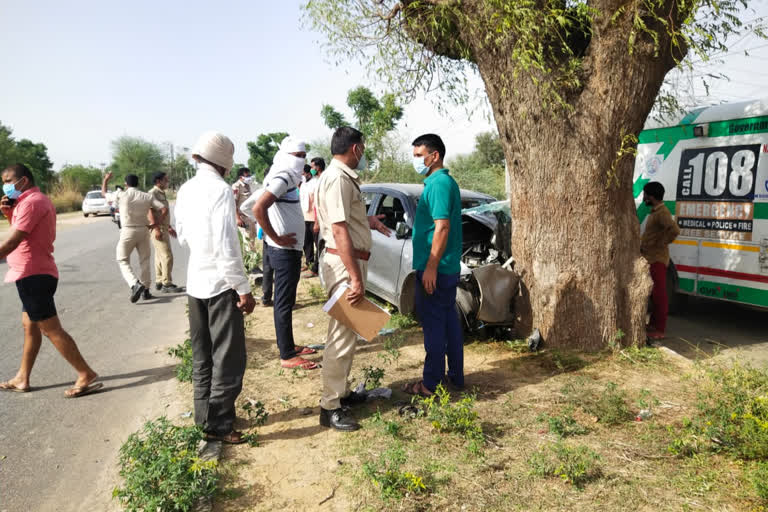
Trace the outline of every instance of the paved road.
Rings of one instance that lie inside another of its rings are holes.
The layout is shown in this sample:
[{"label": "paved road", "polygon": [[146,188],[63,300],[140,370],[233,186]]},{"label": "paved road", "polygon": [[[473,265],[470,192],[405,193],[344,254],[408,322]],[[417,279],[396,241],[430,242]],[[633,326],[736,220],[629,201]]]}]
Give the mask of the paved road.
[{"label": "paved road", "polygon": [[[131,304],[128,299],[128,288],[120,276],[114,257],[118,230],[108,217],[87,218],[83,224],[60,226],[55,253],[60,273],[60,281],[56,299],[60,317],[65,328],[75,339],[89,364],[100,374],[105,385],[104,392],[73,400],[64,398],[63,393],[74,380],[74,372],[45,338],[30,384],[37,390],[26,394],[0,393],[0,512],[33,511],[102,511],[116,508],[110,496],[115,480],[117,451],[129,433],[140,427],[144,420],[171,411],[175,415],[180,405],[171,361],[165,353],[168,346],[182,341],[186,330],[185,295],[163,296],[153,301]],[[2,284],[0,290],[0,380],[14,376],[20,359],[23,336],[20,320],[20,305],[14,284]],[[184,284],[186,257],[176,244],[176,284]],[[7,264],[1,263],[0,277],[5,275]]]}]

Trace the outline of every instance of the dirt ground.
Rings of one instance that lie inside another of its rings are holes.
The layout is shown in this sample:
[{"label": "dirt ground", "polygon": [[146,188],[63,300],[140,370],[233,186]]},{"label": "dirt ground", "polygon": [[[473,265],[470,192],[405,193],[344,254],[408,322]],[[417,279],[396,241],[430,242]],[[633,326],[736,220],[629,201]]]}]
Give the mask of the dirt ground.
[{"label": "dirt ground", "polygon": [[[357,383],[365,366],[384,368],[383,385],[394,389],[393,399],[371,402],[353,411],[364,428],[352,434],[322,428],[318,423],[321,370],[282,370],[279,365],[271,308],[258,308],[247,320],[248,366],[238,408],[249,399],[262,401],[270,415],[266,425],[258,428],[259,447],[239,446],[225,448],[223,492],[215,501],[215,511],[227,511],[484,510],[762,510],[738,465],[717,455],[678,459],[666,450],[685,417],[695,413],[696,388],[689,377],[696,363],[665,350],[639,355],[629,352],[589,355],[552,351],[529,354],[518,344],[496,341],[471,342],[465,346],[466,387],[476,394],[475,407],[488,440],[481,456],[470,454],[465,441],[453,434],[438,434],[424,418],[408,420],[398,414],[399,407],[411,398],[400,391],[402,384],[420,377],[423,358],[422,333],[417,326],[397,332],[401,343],[397,359],[388,353],[381,337],[370,343],[361,340],[351,375]],[[577,441],[600,455],[601,477],[581,490],[556,478],[532,477],[528,459],[538,449],[555,441],[541,415],[562,412],[565,387],[603,386],[612,381],[620,386],[633,416],[646,400],[654,404],[652,420],[607,427],[579,409],[573,415],[589,432]],[[363,466],[396,448],[408,454],[404,467],[430,481],[429,493],[388,499],[364,473]],[[317,279],[302,279],[299,289],[300,308],[294,313],[294,330],[297,344],[323,343],[327,326]],[[386,423],[400,425],[401,431],[394,437],[386,433]],[[238,427],[252,426],[244,419]],[[323,355],[308,357],[319,362]]]}]

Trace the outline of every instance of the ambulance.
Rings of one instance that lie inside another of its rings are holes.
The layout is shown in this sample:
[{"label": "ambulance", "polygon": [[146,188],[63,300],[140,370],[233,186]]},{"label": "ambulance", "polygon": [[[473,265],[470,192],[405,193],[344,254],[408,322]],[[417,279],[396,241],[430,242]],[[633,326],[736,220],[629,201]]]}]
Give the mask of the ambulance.
[{"label": "ambulance", "polygon": [[650,211],[642,202],[642,189],[650,181],[660,182],[665,188],[664,203],[674,216],[682,232],[670,247],[671,263],[668,268],[667,283],[671,312],[679,308],[686,295],[700,296],[768,308],[768,99],[698,108],[682,116],[675,125],[644,129],[639,135],[633,182],[633,190],[639,219],[642,224]]}]

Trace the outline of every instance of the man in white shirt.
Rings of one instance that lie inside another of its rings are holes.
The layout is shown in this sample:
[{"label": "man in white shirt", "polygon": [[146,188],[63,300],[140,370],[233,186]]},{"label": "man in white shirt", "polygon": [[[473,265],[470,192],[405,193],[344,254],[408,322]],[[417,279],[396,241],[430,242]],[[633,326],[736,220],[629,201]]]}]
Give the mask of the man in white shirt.
[{"label": "man in white shirt", "polygon": [[317,274],[311,271],[315,264],[315,258],[313,228],[315,219],[314,208],[314,191],[318,181],[314,176],[314,172],[310,165],[304,165],[304,175],[305,181],[300,188],[300,202],[304,220],[305,231],[303,248],[306,266],[310,273],[308,277],[312,277]]},{"label": "man in white shirt", "polygon": [[295,345],[292,327],[292,311],[296,301],[296,295],[300,274],[302,250],[304,239],[304,217],[301,209],[298,186],[301,182],[306,156],[306,146],[304,142],[289,136],[283,140],[275,157],[271,168],[264,181],[264,189],[253,207],[253,213],[265,235],[266,259],[274,271],[274,318],[277,342],[280,354],[282,368],[300,368],[308,370],[317,368],[317,364],[300,356],[316,353],[313,349]]},{"label": "man in white shirt", "polygon": [[242,433],[234,430],[235,400],[241,391],[246,362],[245,338],[243,313],[247,314],[253,311],[255,304],[244,268],[235,221],[235,201],[231,188],[223,179],[231,170],[233,163],[234,145],[226,136],[213,132],[206,132],[199,139],[192,152],[193,159],[200,164],[196,176],[184,184],[178,192],[175,212],[178,241],[190,249],[187,282],[189,309],[190,334],[193,352],[193,373],[195,422],[202,427],[208,439],[233,444],[244,443]]}]

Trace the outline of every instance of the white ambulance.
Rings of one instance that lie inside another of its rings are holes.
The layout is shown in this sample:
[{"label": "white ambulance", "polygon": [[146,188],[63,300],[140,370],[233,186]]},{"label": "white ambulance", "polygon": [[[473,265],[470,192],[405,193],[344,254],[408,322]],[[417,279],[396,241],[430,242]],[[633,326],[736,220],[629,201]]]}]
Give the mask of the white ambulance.
[{"label": "white ambulance", "polygon": [[642,188],[650,181],[660,182],[665,188],[664,202],[676,219],[682,233],[670,247],[671,261],[667,279],[671,312],[678,307],[681,294],[696,295],[768,308],[768,99],[699,108],[682,117],[676,125],[643,130],[639,136],[634,175],[634,194],[639,218],[642,223],[648,214],[648,207],[642,203]]}]

